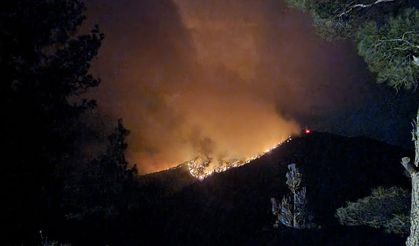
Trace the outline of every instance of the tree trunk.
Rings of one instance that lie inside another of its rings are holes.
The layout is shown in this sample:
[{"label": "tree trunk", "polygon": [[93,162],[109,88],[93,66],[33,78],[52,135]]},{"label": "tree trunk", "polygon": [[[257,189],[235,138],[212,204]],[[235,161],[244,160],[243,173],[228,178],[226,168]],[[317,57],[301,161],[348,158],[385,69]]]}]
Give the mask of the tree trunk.
[{"label": "tree trunk", "polygon": [[410,159],[406,157],[402,159],[402,164],[409,173],[410,174],[412,183],[411,212],[410,220],[411,224],[410,230],[410,234],[406,242],[407,246],[419,246],[419,174],[418,170],[419,160],[419,108],[418,110],[416,120],[414,123],[414,128],[412,134],[412,139],[415,145],[415,157],[414,164],[411,164]]},{"label": "tree trunk", "polygon": [[411,213],[411,220],[410,235],[407,240],[406,243],[407,246],[418,246],[419,244],[419,173],[415,173],[412,177],[412,192]]},{"label": "tree trunk", "polygon": [[297,203],[297,191],[293,191],[293,227],[298,229],[300,228],[300,224],[297,217],[298,216]]}]

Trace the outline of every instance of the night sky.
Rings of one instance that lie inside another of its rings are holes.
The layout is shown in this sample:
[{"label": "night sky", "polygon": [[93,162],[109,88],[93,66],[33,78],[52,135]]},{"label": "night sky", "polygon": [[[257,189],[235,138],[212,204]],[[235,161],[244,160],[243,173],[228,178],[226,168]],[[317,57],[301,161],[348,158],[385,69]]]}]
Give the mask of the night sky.
[{"label": "night sky", "polygon": [[101,111],[115,118],[122,117],[130,131],[128,156],[131,162],[138,163],[140,172],[151,172],[174,166],[199,154],[210,155],[214,158],[241,158],[258,153],[305,127],[350,136],[365,135],[394,144],[410,146],[410,123],[414,116],[419,100],[418,92],[397,91],[374,83],[374,75],[369,73],[366,66],[357,54],[353,43],[346,41],[328,42],[317,36],[311,22],[311,18],[296,10],[288,9],[280,0],[117,0],[88,0],[88,26],[97,23],[106,36],[98,58],[94,65],[94,73],[102,79],[102,83],[95,93]]}]

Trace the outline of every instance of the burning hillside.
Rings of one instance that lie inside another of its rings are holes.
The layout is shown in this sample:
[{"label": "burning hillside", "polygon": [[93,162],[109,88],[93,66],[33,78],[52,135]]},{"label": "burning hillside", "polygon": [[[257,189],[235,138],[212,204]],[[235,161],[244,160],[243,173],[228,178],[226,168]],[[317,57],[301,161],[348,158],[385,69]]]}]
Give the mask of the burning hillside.
[{"label": "burning hillside", "polygon": [[[244,165],[270,152],[278,147],[284,143],[289,143],[292,139],[291,135],[286,139],[271,147],[267,149],[261,153],[253,156],[251,156],[245,159],[216,159],[210,156],[199,156],[187,162],[187,166],[190,174],[197,179],[202,180],[211,175],[215,173],[218,173],[226,171],[232,168],[239,167]],[[304,133],[308,134],[307,132]]]}]

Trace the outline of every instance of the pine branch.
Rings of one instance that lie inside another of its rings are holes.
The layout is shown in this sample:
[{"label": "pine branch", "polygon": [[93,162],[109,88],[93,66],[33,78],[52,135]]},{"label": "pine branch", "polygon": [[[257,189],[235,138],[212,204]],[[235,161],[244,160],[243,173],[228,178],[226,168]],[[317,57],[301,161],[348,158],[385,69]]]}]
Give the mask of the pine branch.
[{"label": "pine branch", "polygon": [[374,2],[369,4],[365,4],[359,3],[361,4],[355,4],[350,6],[344,11],[338,15],[338,17],[342,17],[348,14],[354,10],[354,9],[358,9],[369,8],[373,6],[382,3],[389,2],[393,2],[396,0],[377,0]]}]

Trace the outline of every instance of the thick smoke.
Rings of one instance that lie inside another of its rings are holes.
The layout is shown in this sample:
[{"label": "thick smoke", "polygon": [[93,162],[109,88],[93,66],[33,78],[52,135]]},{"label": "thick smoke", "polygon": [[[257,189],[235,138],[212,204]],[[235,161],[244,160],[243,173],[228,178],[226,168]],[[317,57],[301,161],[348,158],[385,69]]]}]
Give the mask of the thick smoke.
[{"label": "thick smoke", "polygon": [[164,0],[143,1],[92,2],[90,6],[95,6],[93,21],[99,22],[107,34],[102,52],[95,67],[99,76],[103,78],[103,83],[98,92],[99,102],[104,111],[118,117],[123,117],[132,134],[129,139],[129,158],[138,164],[143,172],[154,171],[170,167],[200,155],[215,158],[245,158],[257,154],[296,132],[298,128],[294,122],[280,118],[276,111],[276,102],[263,83],[257,80],[256,73],[258,62],[258,45],[257,20],[251,21],[239,14],[230,18],[221,18],[213,23],[204,11],[193,16],[195,1],[175,2]]},{"label": "thick smoke", "polygon": [[101,110],[114,117],[122,117],[130,131],[128,158],[133,162],[138,163],[140,171],[146,173],[171,167],[200,155],[217,159],[234,158],[245,158],[259,153],[298,131],[298,125],[291,119],[296,119],[303,126],[317,123],[316,127],[321,128],[328,124],[319,124],[317,119],[361,105],[365,90],[364,85],[352,81],[365,81],[366,73],[364,67],[349,44],[342,43],[334,44],[328,43],[316,36],[311,25],[310,18],[287,8],[278,0],[256,1],[252,0],[89,0],[89,23],[98,23],[106,35],[102,50],[94,67],[95,72],[103,81],[95,95],[98,99]]}]

